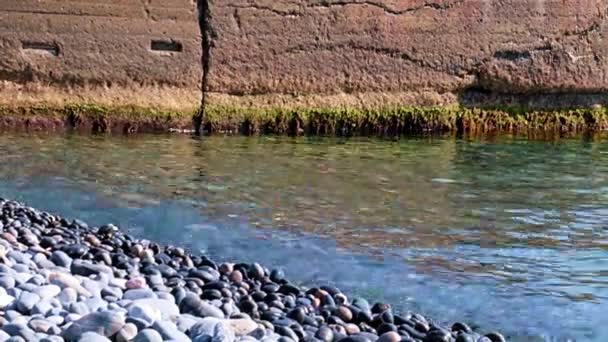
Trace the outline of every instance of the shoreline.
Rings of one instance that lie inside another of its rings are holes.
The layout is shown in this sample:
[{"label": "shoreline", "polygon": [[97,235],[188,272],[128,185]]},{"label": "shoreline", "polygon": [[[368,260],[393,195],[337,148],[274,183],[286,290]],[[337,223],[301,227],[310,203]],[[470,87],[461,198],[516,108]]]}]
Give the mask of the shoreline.
[{"label": "shoreline", "polygon": [[[396,137],[412,134],[456,133],[460,134],[573,135],[608,131],[608,107],[573,109],[531,109],[519,107],[469,108],[456,105],[446,106],[400,106],[363,108],[339,107],[243,107],[224,105],[208,105],[204,113],[203,130],[205,134],[254,135],[262,134],[324,136],[367,136]],[[126,134],[141,133],[166,133],[170,132],[191,133],[195,131],[195,118],[201,111],[195,107],[183,109],[157,109],[132,105],[119,106],[103,104],[70,104],[59,105],[27,104],[0,105],[0,130],[57,132],[70,131],[95,134],[100,133]]]},{"label": "shoreline", "polygon": [[306,289],[290,283],[280,269],[269,270],[258,263],[216,263],[205,256],[192,255],[180,247],[162,245],[125,234],[112,224],[92,228],[80,220],[72,221],[28,207],[17,202],[0,199],[1,216],[0,253],[0,309],[3,313],[0,332],[21,337],[26,340],[65,341],[106,340],[117,341],[242,341],[291,342],[295,341],[328,342],[443,342],[501,342],[506,340],[499,333],[491,332],[483,336],[464,323],[456,322],[450,327],[441,326],[419,314],[408,312],[401,315],[392,311],[390,304],[376,303],[372,305],[363,298],[350,298],[332,285]]}]

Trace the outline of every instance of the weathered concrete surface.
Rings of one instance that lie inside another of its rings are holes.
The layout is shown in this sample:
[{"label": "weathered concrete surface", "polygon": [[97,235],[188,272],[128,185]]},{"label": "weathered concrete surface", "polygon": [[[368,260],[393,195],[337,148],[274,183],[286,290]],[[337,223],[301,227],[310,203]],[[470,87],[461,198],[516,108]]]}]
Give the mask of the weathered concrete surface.
[{"label": "weathered concrete surface", "polygon": [[[200,101],[201,69],[201,45],[196,4],[191,0],[105,0],[1,0],[0,5],[0,76],[2,92],[0,102],[13,104],[17,101],[51,103],[92,101],[106,104],[127,105],[169,104],[171,108],[195,107]],[[158,48],[176,51],[158,51]],[[163,99],[154,98],[163,94]],[[182,93],[181,99],[174,97]]]},{"label": "weathered concrete surface", "polygon": [[608,0],[356,0],[208,0],[211,18],[209,32],[212,39],[211,60],[207,89],[211,93],[210,102],[224,103],[244,96],[248,105],[273,105],[267,94],[275,94],[279,105],[291,100],[297,103],[310,94],[338,98],[338,105],[366,103],[367,94],[373,94],[369,101],[374,106],[380,93],[386,101],[399,104],[418,104],[423,93],[423,104],[434,101],[441,104],[480,97],[464,95],[477,91],[506,94],[510,99],[514,95],[561,93],[595,94],[581,99],[587,104],[596,102],[605,103],[608,90]]}]

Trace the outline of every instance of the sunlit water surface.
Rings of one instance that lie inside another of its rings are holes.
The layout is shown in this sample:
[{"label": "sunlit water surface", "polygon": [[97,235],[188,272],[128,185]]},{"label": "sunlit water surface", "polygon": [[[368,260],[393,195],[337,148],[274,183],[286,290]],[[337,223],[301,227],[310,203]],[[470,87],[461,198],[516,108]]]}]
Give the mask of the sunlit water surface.
[{"label": "sunlit water surface", "polygon": [[445,323],[461,320],[476,324],[481,331],[500,329],[514,341],[608,341],[608,143],[601,139],[577,139],[546,142],[505,138],[478,140],[447,138],[402,139],[398,141],[364,140],[216,137],[198,140],[180,136],[97,137],[72,135],[59,136],[4,134],[0,138],[0,196],[18,199],[38,208],[99,224],[114,222],[140,237],[183,245],[221,260],[254,261],[284,268],[290,278],[304,285],[334,283],[347,292],[393,303],[399,311],[416,310]]}]

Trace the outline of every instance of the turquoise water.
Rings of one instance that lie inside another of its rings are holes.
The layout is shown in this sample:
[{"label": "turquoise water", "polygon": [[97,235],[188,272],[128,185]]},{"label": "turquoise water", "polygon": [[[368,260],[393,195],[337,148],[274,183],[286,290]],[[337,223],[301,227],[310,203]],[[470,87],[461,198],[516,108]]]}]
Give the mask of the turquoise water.
[{"label": "turquoise water", "polygon": [[516,341],[608,341],[608,327],[604,324],[608,315],[608,144],[602,138],[549,141],[518,140],[506,137],[482,140],[447,138],[402,139],[398,141],[319,139],[212,137],[200,140],[182,136],[99,137],[71,135],[33,135],[3,134],[0,138],[0,196],[18,199],[38,208],[100,224],[114,221],[138,236],[169,243],[180,244],[222,260],[254,260],[283,267],[289,277],[303,284],[333,283],[346,291],[393,303],[401,310],[417,310],[446,323],[461,320],[474,323],[483,331],[497,328]]}]

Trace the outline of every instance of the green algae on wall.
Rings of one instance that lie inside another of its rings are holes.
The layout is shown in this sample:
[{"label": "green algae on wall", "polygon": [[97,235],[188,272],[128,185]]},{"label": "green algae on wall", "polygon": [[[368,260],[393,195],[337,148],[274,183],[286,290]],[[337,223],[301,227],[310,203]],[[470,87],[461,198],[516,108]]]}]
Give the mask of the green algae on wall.
[{"label": "green algae on wall", "polygon": [[172,130],[190,130],[192,117],[197,110],[185,111],[164,110],[133,106],[110,106],[91,104],[69,104],[64,106],[48,106],[42,105],[20,106],[0,106],[0,127],[18,129],[18,128],[48,131],[71,129],[78,131],[93,133],[105,133],[166,132]]},{"label": "green algae on wall", "polygon": [[[443,107],[415,107],[353,108],[253,108],[222,106],[207,106],[204,115],[204,130],[209,134],[246,134],[332,135],[341,136],[364,135],[373,136],[397,136],[407,134],[456,132],[476,134],[481,133],[565,133],[572,134],[608,130],[608,110],[604,108],[561,110],[531,110],[524,108],[468,108],[455,105]],[[97,133],[115,132],[120,133],[184,131],[189,132],[194,130],[194,119],[200,115],[200,111],[194,108],[186,111],[163,110],[132,106],[115,107],[90,104],[71,104],[54,108],[41,105],[23,106],[0,106],[0,127],[45,130],[71,129],[84,132]]]},{"label": "green algae on wall", "polygon": [[468,108],[458,106],[438,107],[390,107],[370,109],[330,108],[298,108],[294,109],[276,108],[264,109],[218,106],[205,108],[205,131],[212,132],[251,134],[260,133],[272,134],[345,135],[369,135],[396,136],[405,134],[455,132],[478,133],[514,133],[530,131],[580,133],[588,131],[608,130],[608,111],[604,108],[561,110],[530,110],[523,108],[492,108],[488,109]]}]

